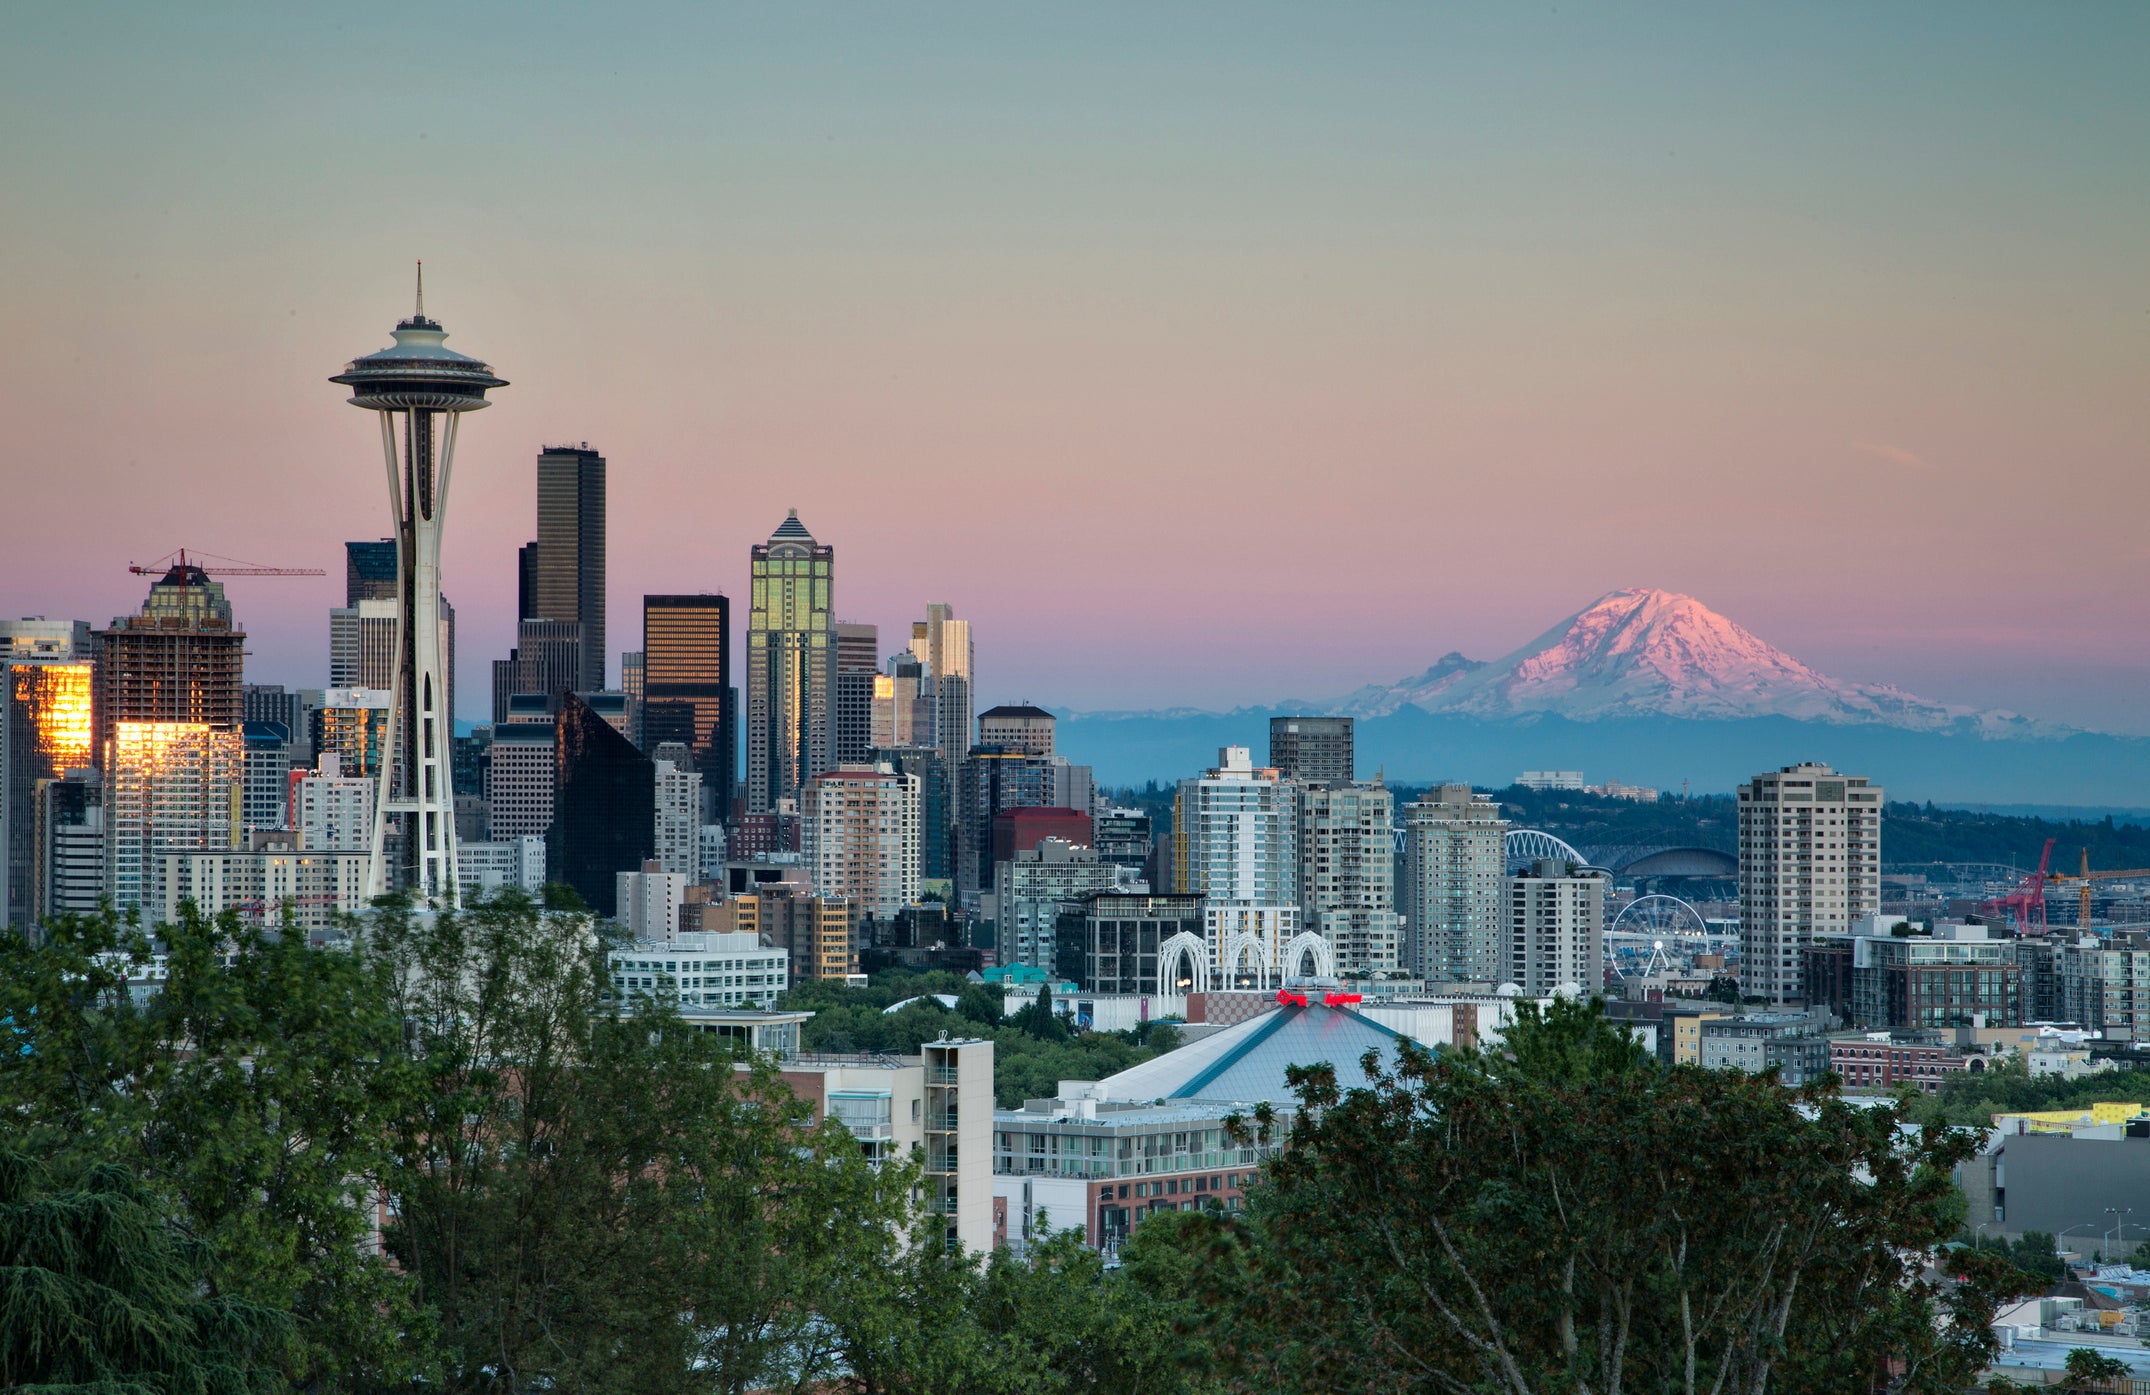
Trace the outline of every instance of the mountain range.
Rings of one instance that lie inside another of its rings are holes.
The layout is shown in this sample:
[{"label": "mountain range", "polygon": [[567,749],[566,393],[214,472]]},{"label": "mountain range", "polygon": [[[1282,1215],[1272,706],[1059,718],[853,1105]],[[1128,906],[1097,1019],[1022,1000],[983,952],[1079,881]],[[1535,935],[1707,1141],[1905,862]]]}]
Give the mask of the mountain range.
[{"label": "mountain range", "polygon": [[1360,773],[1413,783],[1448,777],[1504,786],[1525,768],[1583,769],[1593,779],[1721,791],[1763,770],[1805,759],[1823,760],[1883,784],[1893,798],[2090,803],[2150,803],[2150,741],[2082,731],[2013,714],[1933,701],[1890,685],[1849,682],[1823,674],[1691,597],[1651,588],[1611,592],[1504,657],[1487,662],[1450,652],[1416,675],[1326,699],[1220,713],[1197,711],[1070,713],[1061,722],[1061,747],[1112,784],[1171,779],[1211,764],[1221,743],[1266,747],[1266,720],[1273,715],[1347,715],[1357,718]]}]

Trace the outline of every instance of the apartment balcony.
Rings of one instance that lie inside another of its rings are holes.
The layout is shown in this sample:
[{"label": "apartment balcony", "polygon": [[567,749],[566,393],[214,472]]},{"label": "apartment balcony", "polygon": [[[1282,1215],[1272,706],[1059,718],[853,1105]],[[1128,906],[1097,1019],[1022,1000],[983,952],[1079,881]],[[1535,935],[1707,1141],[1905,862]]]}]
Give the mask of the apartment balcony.
[{"label": "apartment balcony", "polygon": [[960,1083],[960,1072],[958,1068],[945,1066],[927,1066],[926,1071],[926,1080],[928,1084],[939,1085],[955,1085]]}]

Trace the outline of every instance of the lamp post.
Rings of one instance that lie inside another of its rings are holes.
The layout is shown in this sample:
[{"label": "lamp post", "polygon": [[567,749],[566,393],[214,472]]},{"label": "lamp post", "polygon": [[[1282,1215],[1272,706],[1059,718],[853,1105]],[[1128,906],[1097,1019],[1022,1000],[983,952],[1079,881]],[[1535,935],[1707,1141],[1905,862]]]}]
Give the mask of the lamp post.
[{"label": "lamp post", "polygon": [[[2110,1233],[2116,1241],[2119,1234],[2125,1223],[2124,1216],[2132,1213],[2132,1207],[2124,1208],[2105,1208],[2105,1213],[2115,1215],[2115,1223]],[[2110,1258],[2110,1245],[2101,1245],[2101,1258],[2109,1262]]]},{"label": "lamp post", "polygon": [[2064,1256],[2065,1250],[2064,1242],[2067,1235],[2077,1229],[2084,1229],[2095,1225],[2095,1222],[2086,1222],[2063,1229],[2056,1238],[2056,1257]]}]

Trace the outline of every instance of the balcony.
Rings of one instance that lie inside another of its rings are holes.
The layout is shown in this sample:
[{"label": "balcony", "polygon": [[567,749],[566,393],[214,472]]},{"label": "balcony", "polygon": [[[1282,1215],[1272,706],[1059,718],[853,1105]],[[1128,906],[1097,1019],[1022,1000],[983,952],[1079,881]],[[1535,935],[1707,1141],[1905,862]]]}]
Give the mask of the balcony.
[{"label": "balcony", "polygon": [[960,1071],[957,1067],[937,1066],[927,1066],[926,1071],[926,1083],[933,1085],[955,1085],[960,1083]]},{"label": "balcony", "polygon": [[957,1111],[946,1112],[929,1112],[925,1119],[925,1128],[929,1131],[953,1131],[959,1127]]}]

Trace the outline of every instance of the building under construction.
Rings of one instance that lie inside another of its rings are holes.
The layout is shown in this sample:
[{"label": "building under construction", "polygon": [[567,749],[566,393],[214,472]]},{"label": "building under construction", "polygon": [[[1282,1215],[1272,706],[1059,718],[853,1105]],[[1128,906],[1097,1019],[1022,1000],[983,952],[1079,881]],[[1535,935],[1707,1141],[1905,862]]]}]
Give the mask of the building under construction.
[{"label": "building under construction", "polygon": [[98,667],[95,694],[96,751],[103,753],[120,721],[195,723],[236,731],[244,719],[244,632],[236,624],[222,584],[211,580],[202,568],[182,557],[155,582],[139,614],[114,618],[111,628],[96,632]]}]

